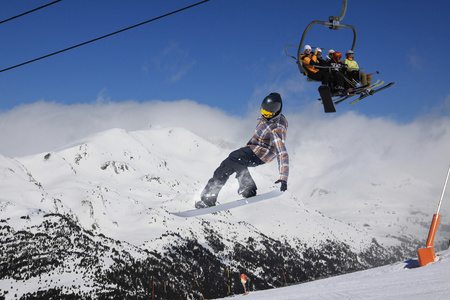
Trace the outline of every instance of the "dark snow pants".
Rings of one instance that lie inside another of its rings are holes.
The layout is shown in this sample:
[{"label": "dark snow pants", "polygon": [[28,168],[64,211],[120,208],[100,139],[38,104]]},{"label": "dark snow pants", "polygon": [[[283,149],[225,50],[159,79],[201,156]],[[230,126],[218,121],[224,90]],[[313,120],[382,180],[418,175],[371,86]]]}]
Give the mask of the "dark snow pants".
[{"label": "dark snow pants", "polygon": [[307,72],[307,76],[312,79],[317,81],[321,81],[323,85],[324,84],[330,86],[333,82],[333,74],[327,70],[319,70],[319,71],[315,73],[313,72]]},{"label": "dark snow pants", "polygon": [[239,185],[238,193],[241,193],[252,188],[256,192],[257,187],[249,172],[248,167],[255,167],[265,163],[254,154],[250,147],[246,146],[230,153],[229,155],[220,165],[215,171],[212,178],[208,182],[202,194],[202,195],[212,193],[217,195],[225,184],[231,175],[235,172]]},{"label": "dark snow pants", "polygon": [[345,79],[345,75],[339,71],[333,71],[332,74],[333,74],[334,82],[334,86],[335,88],[339,86],[343,87],[344,88],[349,88],[349,86]]}]

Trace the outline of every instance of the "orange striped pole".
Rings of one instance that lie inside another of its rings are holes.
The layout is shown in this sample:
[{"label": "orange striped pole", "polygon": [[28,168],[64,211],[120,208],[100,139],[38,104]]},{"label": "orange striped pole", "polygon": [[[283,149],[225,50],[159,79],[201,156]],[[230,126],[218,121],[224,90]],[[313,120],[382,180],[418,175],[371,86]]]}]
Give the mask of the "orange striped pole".
[{"label": "orange striped pole", "polygon": [[433,215],[433,219],[430,228],[429,233],[426,244],[426,248],[418,249],[418,257],[420,266],[424,266],[432,262],[436,261],[435,249],[433,246],[436,233],[439,225],[440,217],[439,213],[440,209],[443,199],[450,172],[450,164],[445,181],[443,189],[439,203],[436,214]]}]

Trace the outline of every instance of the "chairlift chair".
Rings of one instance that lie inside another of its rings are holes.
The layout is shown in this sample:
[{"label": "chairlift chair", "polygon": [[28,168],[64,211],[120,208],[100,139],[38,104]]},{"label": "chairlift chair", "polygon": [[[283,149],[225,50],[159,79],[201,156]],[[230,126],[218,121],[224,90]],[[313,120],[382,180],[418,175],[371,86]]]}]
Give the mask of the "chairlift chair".
[{"label": "chairlift chair", "polygon": [[[347,7],[347,0],[343,0],[342,9],[340,15],[336,17],[334,16],[330,16],[328,21],[320,21],[316,20],[311,22],[306,28],[303,33],[300,43],[298,47],[297,55],[296,57],[288,53],[287,47],[297,47],[296,45],[286,45],[285,50],[286,54],[296,60],[299,70],[302,74],[306,74],[306,71],[300,58],[304,44],[305,38],[307,33],[312,26],[316,24],[320,24],[330,29],[335,30],[346,28],[352,29],[353,33],[353,40],[351,48],[353,52],[355,47],[356,41],[356,30],[354,26],[350,25],[340,24],[346,13]],[[307,79],[310,81],[314,81],[315,80]]]}]

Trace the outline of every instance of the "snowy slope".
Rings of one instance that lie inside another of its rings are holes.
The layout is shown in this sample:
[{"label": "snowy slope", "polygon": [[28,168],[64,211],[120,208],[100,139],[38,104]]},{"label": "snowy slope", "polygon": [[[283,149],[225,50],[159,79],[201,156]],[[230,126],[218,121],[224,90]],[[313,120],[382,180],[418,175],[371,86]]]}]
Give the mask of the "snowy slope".
[{"label": "snowy slope", "polygon": [[450,251],[448,250],[438,254],[439,261],[428,265],[424,267],[417,267],[418,264],[417,260],[411,260],[386,266],[334,277],[282,288],[274,289],[267,291],[252,292],[248,295],[236,296],[237,299],[256,300],[275,299],[279,300],[310,299],[387,299],[418,299],[448,299],[450,291]]},{"label": "snowy slope", "polygon": [[[95,135],[62,150],[14,159],[4,158],[5,179],[0,185],[7,190],[2,193],[2,202],[11,205],[1,213],[8,216],[26,214],[30,210],[40,209],[49,212],[60,211],[74,215],[84,227],[94,229],[110,237],[137,245],[148,244],[170,228],[185,226],[194,226],[195,220],[182,220],[169,215],[168,211],[189,209],[216,167],[231,149],[220,148],[181,128],[161,128],[144,131],[128,132],[117,128]],[[293,163],[289,191],[281,198],[254,206],[203,218],[214,220],[224,219],[245,220],[271,236],[299,236],[311,242],[317,239],[332,237],[350,242],[356,249],[374,237],[387,246],[398,245],[398,237],[409,238],[423,238],[433,211],[424,209],[411,202],[411,195],[424,192],[423,184],[404,174],[393,174],[406,182],[395,182],[395,178],[371,182],[364,181],[364,174],[358,173],[359,179],[349,172],[349,165],[313,178],[305,178],[304,172],[295,167],[296,156],[291,154]],[[276,162],[252,170],[261,193],[276,187],[273,183],[277,178]],[[219,197],[225,201],[236,197],[237,182],[232,178]],[[343,179],[353,181],[356,187],[351,190],[343,189],[340,185]],[[18,169],[11,178],[9,169]],[[15,191],[20,188],[22,195],[18,198]]]},{"label": "snowy slope", "polygon": [[[18,158],[14,167],[21,171],[21,182],[7,175],[8,182],[1,182],[13,191],[2,195],[8,205],[1,215],[27,215],[39,209],[47,213],[56,211],[71,214],[85,227],[112,238],[150,249],[156,247],[153,241],[170,229],[184,227],[196,228],[199,220],[177,218],[167,211],[190,209],[202,188],[214,169],[229,152],[199,138],[180,128],[167,128],[131,133],[118,129],[109,130],[79,142],[74,146],[59,151]],[[347,242],[359,250],[371,243],[372,237],[363,230],[323,215],[305,206],[303,200],[290,192],[282,197],[256,205],[214,215],[204,216],[205,220],[213,221],[226,220],[232,223],[244,220],[274,238],[299,236],[310,243],[330,238]],[[273,182],[277,179],[276,163],[255,169],[254,176],[262,193],[276,187]],[[218,199],[236,199],[237,182],[232,178]],[[18,188],[25,194],[18,199],[15,192]],[[28,189],[23,187],[23,182],[30,178],[34,184],[27,182]],[[4,158],[9,165],[15,161]]]},{"label": "snowy slope", "polygon": [[[98,269],[117,268],[116,254],[120,259],[124,251],[129,259],[118,267],[135,268],[136,260],[149,258],[153,262],[162,257],[168,273],[172,263],[192,247],[193,257],[182,257],[185,278],[178,284],[185,284],[193,269],[198,270],[200,282],[206,284],[208,280],[201,256],[209,257],[207,270],[230,265],[235,273],[244,271],[258,277],[258,286],[265,288],[277,286],[280,280],[277,276],[281,267],[296,280],[311,279],[382,264],[394,259],[410,257],[424,244],[433,210],[423,199],[432,198],[435,190],[428,182],[395,168],[385,175],[386,163],[382,161],[359,170],[356,163],[334,154],[332,168],[323,168],[329,149],[320,149],[306,139],[299,150],[294,146],[290,152],[292,166],[288,191],[278,198],[216,214],[187,219],[174,216],[168,212],[192,208],[202,188],[214,170],[230,151],[240,146],[221,140],[213,142],[204,139],[182,128],[169,127],[130,132],[120,129],[113,129],[96,134],[57,150],[24,157],[12,158],[0,156],[0,236],[7,253],[17,251],[16,247],[25,241],[31,245],[38,243],[41,236],[47,234],[49,215],[57,214],[56,218],[70,218],[68,239],[74,242],[80,231],[88,238],[89,245],[104,244],[101,252],[88,253],[92,257],[100,257],[81,269],[90,276],[104,276]],[[63,261],[59,256],[55,258],[62,269],[38,271],[49,280],[54,277],[90,284],[88,291],[98,290],[98,280],[87,281],[73,274],[73,270],[79,267],[79,258],[75,254],[71,260]],[[273,183],[279,178],[275,162],[251,170],[261,194],[277,187]],[[0,287],[26,292],[21,281],[11,280],[10,275],[26,281],[30,291],[36,291],[41,281],[37,281],[32,272],[24,278],[6,273],[0,281]],[[237,198],[237,181],[232,177],[219,196],[219,202]],[[439,238],[448,240],[448,221],[443,218]],[[91,246],[86,250],[76,243],[67,244],[74,254],[96,248]],[[20,253],[3,259],[20,261],[28,256]],[[50,244],[58,251],[63,251],[55,244]],[[209,282],[211,294],[215,283]],[[52,238],[59,238],[61,234],[57,232]],[[46,290],[55,285],[45,284]],[[61,227],[62,232],[68,231],[67,227]],[[39,245],[39,252],[46,247]]]}]

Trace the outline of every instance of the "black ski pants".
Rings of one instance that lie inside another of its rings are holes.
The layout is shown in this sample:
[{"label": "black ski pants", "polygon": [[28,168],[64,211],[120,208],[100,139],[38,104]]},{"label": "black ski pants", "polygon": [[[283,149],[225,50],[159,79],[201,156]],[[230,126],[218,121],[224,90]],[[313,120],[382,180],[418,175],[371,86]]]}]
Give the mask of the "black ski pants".
[{"label": "black ski pants", "polygon": [[260,158],[256,156],[249,146],[245,146],[230,153],[229,155],[220,165],[215,171],[212,178],[208,182],[205,188],[204,192],[213,192],[217,194],[225,184],[231,175],[235,172],[239,185],[239,192],[248,189],[254,189],[256,192],[256,185],[250,174],[248,167],[255,167],[265,163]]},{"label": "black ski pants", "polygon": [[342,72],[338,71],[332,71],[333,75],[335,87],[340,86],[347,89],[348,88],[350,87],[348,83],[347,83],[345,79],[345,75]]},{"label": "black ski pants", "polygon": [[331,87],[330,84],[334,83],[333,82],[333,77],[332,73],[327,70],[324,70],[322,69],[315,73],[313,72],[307,72],[307,76],[312,79],[317,81],[321,81],[322,83]]}]

